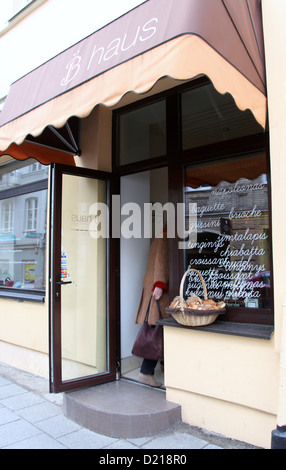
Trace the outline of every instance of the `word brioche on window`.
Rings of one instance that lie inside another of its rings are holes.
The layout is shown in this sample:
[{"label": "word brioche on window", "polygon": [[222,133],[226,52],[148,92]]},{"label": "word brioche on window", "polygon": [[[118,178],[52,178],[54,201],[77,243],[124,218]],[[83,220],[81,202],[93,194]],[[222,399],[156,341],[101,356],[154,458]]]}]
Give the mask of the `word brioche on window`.
[{"label": "word brioche on window", "polygon": [[[192,187],[195,173],[190,166],[186,171],[185,202],[196,202],[198,207],[196,227],[191,228],[197,230],[197,240],[190,241],[187,251],[187,262],[189,268],[194,268],[200,271],[204,278],[210,298],[225,299],[230,306],[269,308],[270,304],[270,250],[267,177],[264,171],[266,165],[264,156],[257,160],[257,170],[255,174],[249,172],[246,157],[243,171],[238,173],[236,181],[226,181],[222,172],[221,181],[214,185],[211,184],[211,178],[205,177],[206,183],[202,183],[199,187]],[[201,284],[196,274],[192,272],[189,276],[186,288],[186,295],[193,293],[201,295]],[[249,167],[253,168],[254,158],[249,157]],[[214,171],[217,164],[213,164]],[[210,167],[206,173],[210,174]],[[203,182],[203,173],[201,177]]]}]

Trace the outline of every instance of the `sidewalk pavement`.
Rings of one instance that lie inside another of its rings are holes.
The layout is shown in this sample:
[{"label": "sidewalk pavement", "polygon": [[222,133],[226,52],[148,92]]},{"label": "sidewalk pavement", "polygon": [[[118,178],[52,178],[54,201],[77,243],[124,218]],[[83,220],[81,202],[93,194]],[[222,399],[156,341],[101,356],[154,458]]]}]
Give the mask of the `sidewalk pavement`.
[{"label": "sidewalk pavement", "polygon": [[229,439],[182,423],[167,431],[154,436],[136,439],[123,439],[113,438],[95,433],[80,426],[71,420],[66,418],[63,411],[63,394],[50,394],[47,380],[10,367],[0,363],[0,449],[101,449],[105,451],[128,449],[132,450],[161,449],[255,449],[255,447],[247,444]]}]

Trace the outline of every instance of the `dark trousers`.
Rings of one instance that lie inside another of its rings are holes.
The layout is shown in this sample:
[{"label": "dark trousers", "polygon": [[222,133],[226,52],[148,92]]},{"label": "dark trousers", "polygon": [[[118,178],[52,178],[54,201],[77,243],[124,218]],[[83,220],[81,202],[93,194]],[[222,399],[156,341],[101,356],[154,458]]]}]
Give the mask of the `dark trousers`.
[{"label": "dark trousers", "polygon": [[142,374],[149,375],[154,375],[154,370],[156,366],[158,361],[156,360],[147,359],[143,359],[143,360],[140,371]]}]

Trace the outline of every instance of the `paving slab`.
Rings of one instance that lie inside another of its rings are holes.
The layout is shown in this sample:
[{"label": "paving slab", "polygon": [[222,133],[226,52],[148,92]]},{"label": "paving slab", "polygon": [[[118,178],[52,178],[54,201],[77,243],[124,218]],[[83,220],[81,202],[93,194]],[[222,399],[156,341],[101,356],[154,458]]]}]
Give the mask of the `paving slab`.
[{"label": "paving slab", "polygon": [[117,439],[95,433],[89,430],[81,428],[81,429],[66,435],[58,438],[58,441],[65,446],[70,449],[101,449],[117,441]]},{"label": "paving slab", "polygon": [[43,433],[37,435],[5,447],[2,449],[32,449],[43,450],[62,449],[66,449],[66,447],[58,442],[58,441],[50,437]]},{"label": "paving slab", "polygon": [[0,405],[15,411],[23,409],[37,404],[45,402],[44,398],[32,392],[29,392],[6,398],[0,400]]},{"label": "paving slab", "polygon": [[199,438],[187,433],[174,432],[168,436],[163,436],[153,439],[146,444],[145,444],[140,448],[144,449],[203,449],[208,445],[208,441]]},{"label": "paving slab", "polygon": [[[255,447],[241,442],[235,441],[183,423],[178,423],[170,429],[160,432],[154,436],[128,438],[121,438],[103,435],[88,429],[65,416],[63,402],[64,394],[50,394],[47,380],[13,368],[0,363],[0,449],[102,449],[107,451],[128,449],[132,451],[154,449],[202,449],[206,450],[229,449],[255,449]],[[146,387],[143,391],[141,388],[136,399],[146,399]],[[97,393],[105,393],[106,389],[102,386]],[[134,404],[134,393],[131,398]],[[85,393],[86,398],[90,393]],[[99,399],[103,398],[97,395]]]},{"label": "paving slab", "polygon": [[6,398],[17,396],[28,392],[22,387],[16,384],[8,384],[6,385],[2,385],[0,388],[0,400],[2,400]]},{"label": "paving slab", "polygon": [[23,420],[19,419],[12,422],[4,424],[0,426],[0,448],[4,448],[9,445],[15,444],[20,446],[20,442],[28,438],[30,438],[40,434],[40,430],[31,424]]},{"label": "paving slab", "polygon": [[37,427],[49,435],[56,439],[58,438],[74,432],[81,429],[81,428],[78,424],[67,418],[61,414],[38,422],[37,423]]},{"label": "paving slab", "polygon": [[62,410],[58,406],[48,402],[43,402],[35,405],[24,408],[18,410],[18,415],[20,416],[29,422],[36,423],[45,419],[50,418],[54,416],[62,414]]},{"label": "paving slab", "polygon": [[15,413],[10,410],[3,407],[0,410],[0,425],[1,425],[18,420],[20,418]]}]

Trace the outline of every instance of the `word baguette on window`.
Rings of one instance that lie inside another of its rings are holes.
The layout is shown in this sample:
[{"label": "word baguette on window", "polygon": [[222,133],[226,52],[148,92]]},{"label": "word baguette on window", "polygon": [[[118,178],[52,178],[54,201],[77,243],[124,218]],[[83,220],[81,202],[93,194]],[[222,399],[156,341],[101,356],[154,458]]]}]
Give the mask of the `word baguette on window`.
[{"label": "word baguette on window", "polygon": [[[210,298],[224,299],[229,306],[269,309],[271,300],[270,239],[266,158],[264,154],[255,154],[251,156],[239,157],[238,163],[235,158],[229,160],[226,166],[224,160],[209,164],[206,172],[203,168],[187,167],[186,174],[185,203],[196,202],[198,218],[196,222],[192,222],[188,229],[196,231],[198,240],[190,242],[186,251],[186,269],[194,268],[202,273]],[[191,273],[188,278],[185,295],[193,294],[203,296],[201,281],[196,274]],[[201,185],[197,186],[198,171],[200,178]]]}]

